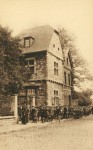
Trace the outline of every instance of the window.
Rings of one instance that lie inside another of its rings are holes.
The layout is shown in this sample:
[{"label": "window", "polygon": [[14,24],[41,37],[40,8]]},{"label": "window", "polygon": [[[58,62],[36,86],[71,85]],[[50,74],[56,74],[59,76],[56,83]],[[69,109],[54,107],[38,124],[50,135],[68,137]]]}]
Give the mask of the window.
[{"label": "window", "polygon": [[57,75],[58,77],[58,63],[54,62],[54,75]]},{"label": "window", "polygon": [[28,95],[35,95],[35,89],[28,89]]},{"label": "window", "polygon": [[54,105],[59,105],[59,102],[58,91],[54,90]]},{"label": "window", "polygon": [[67,83],[66,74],[66,72],[64,72],[64,79],[65,85]]},{"label": "window", "polygon": [[68,81],[69,87],[71,84],[71,77],[69,73],[68,75]]},{"label": "window", "polygon": [[30,74],[34,74],[36,70],[36,63],[35,59],[29,59],[29,58],[25,60],[25,66],[28,67],[29,71]]},{"label": "window", "polygon": [[33,42],[34,39],[31,37],[25,37],[24,40],[24,47],[26,48],[31,46]]},{"label": "window", "polygon": [[59,51],[59,46],[58,49]]}]

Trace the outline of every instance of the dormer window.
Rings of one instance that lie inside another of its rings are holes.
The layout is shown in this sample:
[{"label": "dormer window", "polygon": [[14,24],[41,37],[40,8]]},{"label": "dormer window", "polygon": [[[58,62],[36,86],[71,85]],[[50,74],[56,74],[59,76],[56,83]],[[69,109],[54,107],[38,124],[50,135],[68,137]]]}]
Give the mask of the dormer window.
[{"label": "dormer window", "polygon": [[24,40],[24,47],[30,47],[32,45],[34,38],[30,37],[25,37]]}]

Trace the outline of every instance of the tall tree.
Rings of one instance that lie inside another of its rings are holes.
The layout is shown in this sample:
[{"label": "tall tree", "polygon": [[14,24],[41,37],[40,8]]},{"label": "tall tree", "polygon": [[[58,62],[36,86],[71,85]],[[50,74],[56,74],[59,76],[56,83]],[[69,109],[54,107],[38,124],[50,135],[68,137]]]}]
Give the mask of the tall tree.
[{"label": "tall tree", "polygon": [[3,96],[15,93],[17,93],[20,88],[21,88],[23,83],[25,80],[25,74],[24,76],[25,68],[23,67],[24,65],[24,57],[22,56],[22,52],[20,42],[21,41],[17,38],[12,37],[11,32],[8,28],[3,28],[1,25],[0,28],[0,96]]},{"label": "tall tree", "polygon": [[87,67],[87,63],[85,59],[84,61],[84,59],[80,54],[79,50],[77,49],[75,45],[74,36],[68,33],[68,31],[63,28],[62,29],[58,29],[60,37],[61,44],[64,55],[69,52],[69,53],[71,57],[72,63],[72,70],[73,82],[75,86],[79,87],[81,86],[80,83],[84,81],[86,79],[90,79],[90,75],[88,70]]}]

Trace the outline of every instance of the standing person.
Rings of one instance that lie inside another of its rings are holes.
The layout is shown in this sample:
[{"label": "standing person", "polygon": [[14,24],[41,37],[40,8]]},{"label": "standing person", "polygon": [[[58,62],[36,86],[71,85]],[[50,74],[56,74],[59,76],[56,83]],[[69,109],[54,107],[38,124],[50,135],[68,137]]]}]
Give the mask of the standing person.
[{"label": "standing person", "polygon": [[59,118],[60,108],[58,106],[56,110],[57,118],[58,120]]},{"label": "standing person", "polygon": [[26,123],[28,123],[29,117],[29,109],[26,105],[25,111],[26,115]]},{"label": "standing person", "polygon": [[41,110],[38,106],[37,110],[38,114],[37,112],[37,119],[39,122],[41,115]]},{"label": "standing person", "polygon": [[43,124],[46,120],[46,118],[47,116],[45,107],[42,107],[41,110],[41,120]]},{"label": "standing person", "polygon": [[67,111],[66,109],[66,118],[69,118],[69,109],[70,108],[66,107]]},{"label": "standing person", "polygon": [[63,119],[63,110],[62,106],[60,107],[61,119]]},{"label": "standing person", "polygon": [[54,107],[54,118],[55,120],[57,116],[56,113],[56,107]]},{"label": "standing person", "polygon": [[34,118],[35,110],[34,106],[32,106],[31,115],[32,122],[34,122]]},{"label": "standing person", "polygon": [[49,118],[48,116],[49,120],[49,123],[51,121],[52,123],[52,114],[51,116],[52,112],[51,108],[49,108]]},{"label": "standing person", "polygon": [[49,108],[47,106],[46,111],[46,120],[48,123],[49,119]]},{"label": "standing person", "polygon": [[33,120],[36,124],[37,122],[38,110],[35,106],[34,112],[33,116],[34,114],[34,120]]},{"label": "standing person", "polygon": [[19,119],[21,122],[22,116],[22,106],[20,106],[22,105],[18,106],[18,113]]},{"label": "standing person", "polygon": [[57,109],[56,113],[57,111],[57,118],[59,121],[60,123],[61,115],[60,107],[58,105]]},{"label": "standing person", "polygon": [[41,120],[43,124],[44,121],[44,108],[42,106],[41,111]]},{"label": "standing person", "polygon": [[67,116],[67,107],[65,105],[64,108],[63,116],[66,120]]},{"label": "standing person", "polygon": [[26,124],[26,105],[25,103],[22,107],[22,124]]},{"label": "standing person", "polygon": [[73,117],[73,109],[70,105],[69,107],[69,116],[70,118]]},{"label": "standing person", "polygon": [[52,107],[51,110],[51,118],[53,122],[54,116],[54,107]]},{"label": "standing person", "polygon": [[58,117],[59,123],[61,119],[61,109],[59,107]]}]

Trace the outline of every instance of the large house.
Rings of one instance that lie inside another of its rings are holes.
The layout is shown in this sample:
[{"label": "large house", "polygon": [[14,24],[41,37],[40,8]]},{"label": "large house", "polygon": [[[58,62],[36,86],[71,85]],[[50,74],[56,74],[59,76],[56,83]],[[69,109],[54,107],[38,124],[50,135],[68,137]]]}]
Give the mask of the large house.
[{"label": "large house", "polygon": [[23,53],[25,57],[25,65],[28,69],[28,82],[24,84],[24,89],[20,91],[19,96],[19,104],[20,104],[25,101],[26,102],[32,106],[35,106],[46,105],[50,106],[55,105],[53,106],[62,105],[71,105],[71,65],[69,51],[67,55],[66,56],[64,50],[62,50],[60,41],[59,34],[56,30],[49,26],[41,26],[43,27],[38,27],[26,30],[19,35],[23,49]]}]

